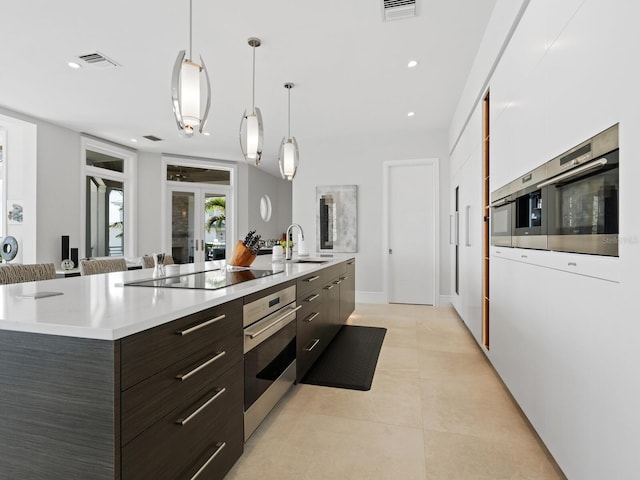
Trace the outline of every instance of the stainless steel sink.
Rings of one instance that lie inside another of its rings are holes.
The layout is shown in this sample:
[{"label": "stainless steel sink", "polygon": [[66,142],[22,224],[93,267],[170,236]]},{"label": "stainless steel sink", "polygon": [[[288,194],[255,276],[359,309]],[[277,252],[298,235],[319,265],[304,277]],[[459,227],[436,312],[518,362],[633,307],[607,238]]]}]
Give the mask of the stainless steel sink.
[{"label": "stainless steel sink", "polygon": [[310,258],[298,258],[294,260],[291,261],[291,263],[325,263],[329,261],[329,259],[323,258],[314,258],[308,257]]}]

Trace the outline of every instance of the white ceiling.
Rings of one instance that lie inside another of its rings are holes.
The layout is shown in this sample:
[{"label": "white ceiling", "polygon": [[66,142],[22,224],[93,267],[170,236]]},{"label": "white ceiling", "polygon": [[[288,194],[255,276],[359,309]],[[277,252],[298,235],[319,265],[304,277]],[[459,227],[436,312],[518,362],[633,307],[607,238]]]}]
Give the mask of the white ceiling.
[{"label": "white ceiling", "polygon": [[[213,83],[212,109],[207,127],[211,136],[180,137],[173,115],[170,98],[170,77],[178,50],[189,48],[189,0],[112,0],[101,2],[82,0],[52,0],[2,1],[0,20],[0,106],[142,150],[241,161],[238,137],[240,117],[251,101],[251,50],[246,39],[255,35],[264,42],[256,51],[256,104],[262,111],[265,128],[263,165],[266,169],[276,173],[278,148],[287,126],[287,97],[283,83],[292,81],[292,133],[300,144],[302,169],[305,139],[399,131],[447,128],[496,0],[418,0],[418,17],[383,23],[381,0],[237,0],[229,1],[193,0],[193,57],[204,57]],[[117,69],[69,68],[66,63],[78,55],[99,51],[122,65]],[[156,144],[140,137],[151,134],[164,139]],[[416,69],[406,68],[410,58],[420,62]],[[408,111],[416,111],[415,117],[407,118]]]}]

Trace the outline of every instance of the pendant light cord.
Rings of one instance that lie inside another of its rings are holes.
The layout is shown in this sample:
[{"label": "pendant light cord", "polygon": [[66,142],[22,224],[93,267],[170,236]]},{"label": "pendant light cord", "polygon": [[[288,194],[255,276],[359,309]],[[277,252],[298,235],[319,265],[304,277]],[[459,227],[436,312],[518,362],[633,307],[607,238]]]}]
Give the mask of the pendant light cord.
[{"label": "pendant light cord", "polygon": [[252,48],[253,52],[253,76],[252,95],[252,108],[254,116],[255,114],[255,42]]},{"label": "pendant light cord", "polygon": [[290,100],[291,92],[291,88],[288,88],[288,134],[289,140],[291,137],[290,131],[291,115],[291,104]]},{"label": "pendant light cord", "polygon": [[189,43],[189,60],[193,61],[191,60],[193,59],[192,52],[192,0],[190,0],[190,4],[189,17],[190,17],[189,24],[189,38],[190,36]]}]

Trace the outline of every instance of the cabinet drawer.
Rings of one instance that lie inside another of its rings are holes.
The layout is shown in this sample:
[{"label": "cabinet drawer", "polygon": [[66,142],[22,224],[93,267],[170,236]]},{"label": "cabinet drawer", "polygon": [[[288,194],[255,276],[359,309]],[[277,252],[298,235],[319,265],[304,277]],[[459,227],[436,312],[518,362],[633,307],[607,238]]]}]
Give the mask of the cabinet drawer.
[{"label": "cabinet drawer", "polygon": [[228,336],[233,332],[242,330],[242,298],[234,301],[196,313],[123,339],[121,343],[121,388],[124,390],[157,373],[180,360],[191,357],[193,363],[211,351],[210,344],[218,339]]},{"label": "cabinet drawer", "polygon": [[297,304],[302,307],[298,313],[298,318],[305,317],[311,312],[320,310],[323,299],[321,285],[319,284],[315,289],[310,291],[303,295],[299,295],[297,299]]},{"label": "cabinet drawer", "polygon": [[238,327],[233,333],[221,338],[212,340],[205,355],[199,358],[194,362],[191,356],[181,360],[123,392],[121,401],[122,427],[122,444],[124,445],[168,413],[180,405],[188,405],[207,391],[214,387],[220,376],[243,358],[243,343],[242,330]]},{"label": "cabinet drawer", "polygon": [[320,355],[326,346],[320,334],[320,328],[315,328],[313,329],[309,329],[309,333],[314,333],[304,338],[300,338],[297,344],[297,354],[296,359],[297,381],[300,381]]},{"label": "cabinet drawer", "polygon": [[297,296],[299,299],[307,295],[311,291],[321,287],[324,282],[326,277],[324,275],[325,270],[321,270],[306,275],[298,279],[297,280]]},{"label": "cabinet drawer", "polygon": [[242,429],[228,425],[220,437],[224,439],[216,442],[202,455],[195,461],[192,468],[190,469],[180,478],[191,479],[198,473],[197,480],[222,480],[232,467],[241,455],[243,451],[244,442]]},{"label": "cabinet drawer", "polygon": [[221,442],[227,443],[220,453],[223,460],[229,452],[236,451],[239,443],[241,453],[243,440],[243,386],[242,363],[238,363],[219,378],[214,387],[194,401],[173,410],[137,437],[122,449],[122,480],[152,479],[157,480],[191,478],[187,473],[194,474],[215,451]]}]

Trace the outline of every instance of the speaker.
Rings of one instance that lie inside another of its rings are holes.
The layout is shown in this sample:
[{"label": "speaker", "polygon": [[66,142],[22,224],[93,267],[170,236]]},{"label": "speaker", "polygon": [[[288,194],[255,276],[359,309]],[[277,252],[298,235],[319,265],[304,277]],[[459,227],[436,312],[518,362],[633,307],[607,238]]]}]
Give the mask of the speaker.
[{"label": "speaker", "polygon": [[70,258],[69,253],[70,255],[69,236],[64,234],[61,238],[61,246],[62,244],[61,253],[61,260],[69,259]]},{"label": "speaker", "polygon": [[74,264],[75,268],[77,268],[79,267],[78,258],[78,248],[71,248],[70,251],[70,257],[72,261]]}]

